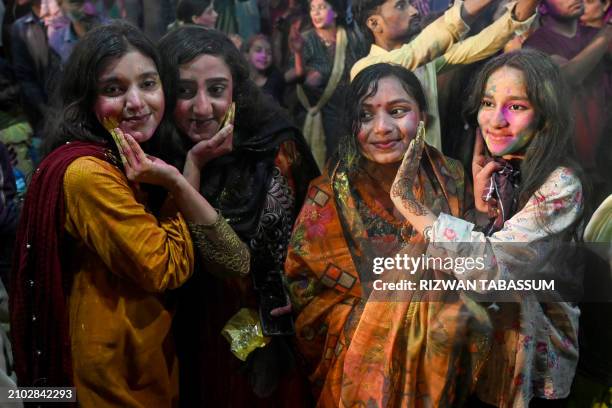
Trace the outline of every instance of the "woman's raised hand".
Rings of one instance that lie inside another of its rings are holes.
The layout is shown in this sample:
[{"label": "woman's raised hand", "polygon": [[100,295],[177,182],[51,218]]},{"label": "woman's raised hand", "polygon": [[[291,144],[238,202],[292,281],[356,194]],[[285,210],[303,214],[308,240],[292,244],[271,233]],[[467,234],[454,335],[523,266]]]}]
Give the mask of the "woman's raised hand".
[{"label": "woman's raised hand", "polygon": [[420,122],[415,138],[411,141],[405,154],[394,181],[391,187],[390,196],[396,208],[407,218],[407,214],[418,215],[424,215],[426,212],[426,208],[416,201],[413,192],[413,186],[416,180],[422,154],[424,147],[424,141],[425,127],[423,122]]},{"label": "woman's raised hand", "polygon": [[494,161],[487,163],[487,158],[485,154],[485,144],[480,129],[477,129],[472,162],[472,172],[474,187],[474,201],[476,209],[480,212],[485,213],[489,213],[489,204],[482,199],[483,195],[486,189],[488,188],[492,174],[502,168],[501,164]]},{"label": "woman's raised hand", "polygon": [[234,128],[232,124],[228,124],[216,133],[212,138],[198,142],[189,151],[187,155],[187,161],[192,161],[197,168],[201,170],[206,163],[216,158],[231,152],[233,148],[233,140],[232,133]]},{"label": "woman's raised hand", "polygon": [[296,19],[291,25],[288,38],[288,44],[289,48],[292,53],[301,53],[303,49],[304,43],[304,39],[300,31],[301,23],[301,19]]},{"label": "woman's raised hand", "polygon": [[120,142],[120,146],[124,156],[123,163],[127,178],[131,181],[162,186],[171,191],[182,176],[176,168],[166,163],[161,159],[145,154],[141,147],[131,135],[123,132],[120,128],[114,129]]}]

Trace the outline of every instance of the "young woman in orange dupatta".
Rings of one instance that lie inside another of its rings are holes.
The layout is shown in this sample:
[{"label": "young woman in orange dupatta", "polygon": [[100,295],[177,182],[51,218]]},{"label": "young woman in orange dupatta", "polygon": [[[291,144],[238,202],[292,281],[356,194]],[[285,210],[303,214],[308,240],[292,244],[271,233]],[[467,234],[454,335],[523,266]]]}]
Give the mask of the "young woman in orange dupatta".
[{"label": "young woman in orange dupatta", "polygon": [[[462,297],[441,302],[429,302],[407,296],[397,299],[369,298],[368,290],[374,277],[373,264],[377,257],[392,257],[401,252],[417,257],[425,252],[425,239],[408,224],[390,199],[391,186],[408,145],[427,116],[425,96],[415,75],[402,67],[379,63],[362,71],[351,84],[352,133],[343,140],[337,162],[330,162],[322,176],[311,183],[307,198],[294,229],[285,268],[294,308],[297,312],[296,328],[297,346],[306,363],[306,369],[320,407],[357,406],[393,407],[454,406],[464,400],[471,390],[488,349],[488,320],[482,307]],[[414,195],[436,213],[446,212],[462,218],[469,206],[472,192],[466,187],[462,165],[426,145],[414,181]]]}]

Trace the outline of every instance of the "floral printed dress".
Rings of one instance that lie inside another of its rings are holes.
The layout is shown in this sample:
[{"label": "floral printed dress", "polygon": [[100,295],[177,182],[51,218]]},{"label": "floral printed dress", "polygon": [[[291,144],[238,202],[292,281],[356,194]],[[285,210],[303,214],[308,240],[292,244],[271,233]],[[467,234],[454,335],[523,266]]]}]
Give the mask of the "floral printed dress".
[{"label": "floral printed dress", "polygon": [[[457,279],[496,281],[530,278],[549,278],[559,281],[565,278],[558,270],[550,270],[555,261],[568,262],[567,255],[560,253],[568,247],[562,243],[571,241],[571,234],[583,208],[582,184],[570,169],[561,167],[552,172],[540,188],[514,216],[506,221],[502,229],[488,237],[475,230],[474,224],[446,214],[441,214],[433,226],[432,242],[427,253],[436,256],[485,257],[488,261],[483,269],[475,269],[462,273],[450,271]],[[578,322],[580,311],[573,303],[566,302],[544,303],[532,293],[522,295],[519,302],[497,304],[498,308],[489,308],[494,327],[493,348],[478,385],[477,394],[482,401],[502,407],[527,407],[532,398],[558,399],[568,397],[578,361]],[[570,281],[580,278],[569,276]],[[536,271],[532,265],[539,265]]]}]

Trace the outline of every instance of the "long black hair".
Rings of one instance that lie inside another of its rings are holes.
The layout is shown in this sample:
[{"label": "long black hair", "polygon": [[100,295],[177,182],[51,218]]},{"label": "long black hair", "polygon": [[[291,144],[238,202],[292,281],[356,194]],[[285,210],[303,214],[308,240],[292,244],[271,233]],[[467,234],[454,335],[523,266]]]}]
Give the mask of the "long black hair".
[{"label": "long black hair", "polygon": [[526,147],[524,157],[521,163],[521,180],[518,196],[519,209],[523,207],[531,196],[537,191],[556,168],[562,166],[572,169],[581,180],[584,192],[588,187],[581,168],[576,159],[572,135],[574,128],[570,110],[568,90],[557,65],[545,54],[537,50],[525,49],[504,54],[492,59],[485,64],[474,80],[471,93],[464,110],[464,115],[467,121],[475,130],[478,126],[477,117],[484,93],[487,81],[492,74],[503,67],[511,67],[519,70],[523,73],[528,98],[536,114],[535,135]]},{"label": "long black hair", "polygon": [[97,80],[102,69],[111,61],[121,57],[131,51],[137,51],[154,61],[163,85],[166,107],[164,118],[152,138],[142,147],[148,152],[154,154],[158,153],[159,133],[170,131],[171,127],[167,119],[168,113],[173,111],[174,92],[168,77],[168,70],[163,66],[161,58],[154,44],[136,27],[126,22],[119,20],[108,24],[101,25],[88,32],[76,45],[67,62],[57,87],[55,97],[56,105],[51,107],[46,119],[44,150],[46,154],[68,141],[76,140],[102,143],[109,142],[109,147],[115,149],[111,137],[96,117],[93,108],[98,95]]},{"label": "long black hair", "polygon": [[[249,76],[249,66],[242,54],[224,34],[218,31],[199,26],[189,26],[185,25],[168,33],[160,40],[159,47],[168,64],[174,69],[173,81],[179,81],[179,67],[202,55],[211,55],[223,60],[231,72],[233,85],[232,98],[236,105],[233,146],[233,151],[208,162],[201,181],[201,193],[230,220],[230,226],[245,240],[250,239],[256,231],[274,167],[274,161],[281,144],[286,141],[294,142],[305,164],[301,175],[295,175],[298,180],[305,179],[297,189],[296,202],[302,203],[308,182],[316,175],[316,166],[309,150],[298,129],[292,124],[287,115],[270,97],[264,96]],[[163,149],[165,153],[164,159],[182,170],[187,153],[194,143],[179,130],[170,137],[164,139]]]},{"label": "long black hair", "polygon": [[[286,114],[270,99],[264,96],[254,82],[249,78],[250,74],[249,66],[243,55],[225,34],[219,31],[196,25],[185,25],[167,33],[160,41],[158,45],[166,64],[172,68],[172,87],[175,88],[179,80],[179,67],[202,55],[211,55],[221,58],[228,67],[232,76],[233,88],[232,99],[236,106],[236,116],[234,146],[239,146],[247,141],[244,139],[268,122],[275,116],[281,116],[287,120]],[[166,152],[171,152],[170,160],[180,168],[187,152],[192,143],[186,135],[175,135],[164,143],[167,147]]]},{"label": "long black hair", "polygon": [[384,78],[392,77],[397,79],[403,88],[417,103],[424,118],[427,114],[427,104],[425,95],[421,85],[414,73],[402,66],[384,63],[379,63],[368,67],[360,72],[351,83],[346,96],[348,110],[347,121],[344,133],[337,152],[337,159],[344,161],[349,171],[353,171],[359,168],[364,157],[357,140],[357,135],[362,125],[361,114],[363,101],[377,93],[379,81]]}]

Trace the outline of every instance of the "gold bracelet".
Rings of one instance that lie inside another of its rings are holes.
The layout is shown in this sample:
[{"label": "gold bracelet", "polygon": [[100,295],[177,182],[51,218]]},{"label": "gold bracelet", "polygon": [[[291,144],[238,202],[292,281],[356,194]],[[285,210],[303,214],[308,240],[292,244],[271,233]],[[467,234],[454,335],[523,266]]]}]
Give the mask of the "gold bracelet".
[{"label": "gold bracelet", "polygon": [[246,244],[242,242],[221,214],[219,213],[216,221],[212,224],[207,225],[187,223],[192,237],[192,241],[205,262],[213,263],[228,271],[231,276],[247,276],[250,268],[250,252]]}]

